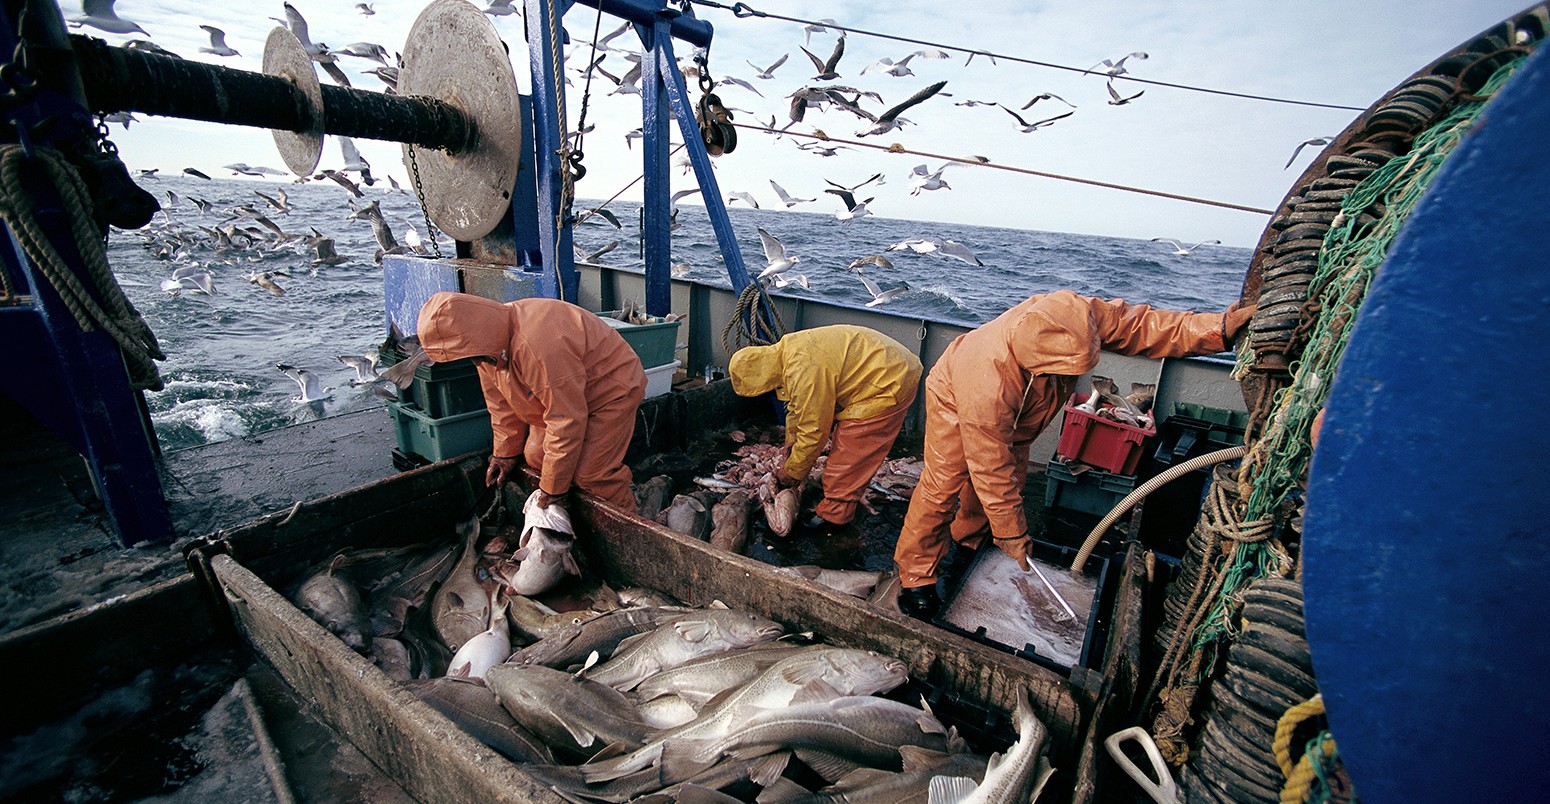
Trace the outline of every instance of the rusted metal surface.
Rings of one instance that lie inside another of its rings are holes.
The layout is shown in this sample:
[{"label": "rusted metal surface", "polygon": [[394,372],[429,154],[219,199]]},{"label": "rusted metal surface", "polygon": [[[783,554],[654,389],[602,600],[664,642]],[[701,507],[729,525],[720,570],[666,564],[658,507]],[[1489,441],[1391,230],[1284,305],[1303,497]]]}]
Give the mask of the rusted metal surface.
[{"label": "rusted metal surface", "polygon": [[492,232],[512,208],[512,195],[521,159],[523,136],[517,86],[509,57],[489,17],[464,0],[438,0],[423,11],[408,35],[397,89],[404,96],[439,98],[458,108],[468,120],[473,133],[471,147],[457,154],[404,146],[404,163],[417,165],[416,183],[427,213],[438,227],[458,241],[475,241]]},{"label": "rusted metal surface", "polygon": [[[282,78],[109,46],[103,41],[74,34],[70,38],[85,90],[88,108],[96,112],[132,111],[180,118],[291,131],[308,131],[315,127],[310,105],[297,86]],[[415,143],[426,149],[465,150],[470,140],[470,129],[466,116],[440,98],[396,96],[324,84],[321,91],[325,114],[323,132],[359,138]]]},{"label": "rusted metal surface", "polygon": [[340,733],[421,802],[491,802],[564,801],[551,791],[449,721],[306,616],[259,578],[227,555],[213,557],[211,565],[242,630],[252,647]]}]

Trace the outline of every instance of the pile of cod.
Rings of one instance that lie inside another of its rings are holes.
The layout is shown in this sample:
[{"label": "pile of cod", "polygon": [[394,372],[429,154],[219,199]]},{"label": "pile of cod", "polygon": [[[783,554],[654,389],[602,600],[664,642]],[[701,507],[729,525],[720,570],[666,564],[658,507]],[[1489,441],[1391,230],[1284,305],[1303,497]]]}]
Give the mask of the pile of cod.
[{"label": "pile of cod", "polygon": [[303,611],[463,729],[569,800],[838,801],[1031,801],[1053,771],[1043,757],[1047,733],[1022,693],[1016,713],[1020,739],[1002,757],[977,756],[927,708],[881,697],[909,680],[905,663],[873,652],[816,644],[811,634],[785,635],[779,623],[719,605],[691,609],[650,590],[612,590],[581,572],[567,524],[533,508],[530,498],[523,529],[484,526],[474,517],[457,527],[459,542],[395,550],[361,550],[340,554],[301,582],[290,596]]}]

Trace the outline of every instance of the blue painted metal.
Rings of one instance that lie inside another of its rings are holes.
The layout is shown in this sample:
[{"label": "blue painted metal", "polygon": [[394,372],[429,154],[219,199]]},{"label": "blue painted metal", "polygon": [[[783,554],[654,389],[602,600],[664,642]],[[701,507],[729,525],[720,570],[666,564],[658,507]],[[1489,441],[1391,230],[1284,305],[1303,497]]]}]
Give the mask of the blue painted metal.
[{"label": "blue painted metal", "polygon": [[417,331],[417,320],[420,310],[434,293],[446,291],[458,292],[463,290],[455,262],[402,255],[384,255],[382,263],[384,283],[384,300],[387,335],[396,330],[402,335],[414,335]]},{"label": "blue painted metal", "polygon": [[537,193],[536,226],[541,262],[545,279],[540,281],[540,290],[547,296],[573,301],[579,298],[579,278],[574,267],[569,201],[563,197],[563,172],[570,168],[562,162],[561,150],[566,140],[564,84],[562,79],[563,62],[558,38],[564,34],[560,22],[570,3],[566,0],[527,0],[525,7],[533,83],[533,122],[531,142],[535,157]]},{"label": "blue painted metal", "polygon": [[643,115],[644,196],[647,202],[643,207],[644,220],[642,230],[646,284],[646,310],[648,315],[661,316],[671,312],[671,278],[670,205],[671,181],[670,176],[671,110],[664,83],[671,80],[671,75],[664,75],[657,51],[668,39],[670,21],[663,16],[658,18],[643,38],[641,88]]},{"label": "blue painted metal", "polygon": [[1468,801],[1539,801],[1545,798],[1544,746],[1550,743],[1550,643],[1545,632],[1550,553],[1545,544],[1550,504],[1544,485],[1550,430],[1538,416],[1550,372],[1545,340],[1550,291],[1543,241],[1550,191],[1550,166],[1543,138],[1550,125],[1550,53],[1542,47],[1486,109],[1475,130],[1452,155],[1393,247],[1369,294],[1334,384],[1310,478],[1303,553],[1308,637],[1334,735],[1363,802]]},{"label": "blue painted metal", "polygon": [[713,34],[713,27],[710,23],[688,15],[671,12],[665,18],[660,16],[667,5],[660,0],[653,2],[646,0],[577,0],[578,4],[586,5],[645,27],[649,30],[660,20],[665,19],[669,27],[669,32],[672,36],[697,47],[709,47]]}]

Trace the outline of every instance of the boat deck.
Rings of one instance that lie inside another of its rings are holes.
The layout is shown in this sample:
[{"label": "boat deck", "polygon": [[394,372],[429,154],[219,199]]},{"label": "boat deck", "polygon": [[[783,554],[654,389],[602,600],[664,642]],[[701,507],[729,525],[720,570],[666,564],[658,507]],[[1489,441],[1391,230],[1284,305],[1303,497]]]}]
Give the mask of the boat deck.
[{"label": "boat deck", "polygon": [[65,441],[48,430],[8,398],[0,394],[0,419],[6,423],[0,445],[0,508],[0,562],[9,577],[0,601],[0,635],[133,591],[187,572],[180,547],[190,539],[237,526],[272,513],[286,511],[298,502],[333,494],[393,475],[391,422],[385,409],[373,409],[286,427],[256,435],[167,453],[163,460],[163,482],[175,533],[173,542],[119,549],[103,509],[95,497],[85,463]]}]

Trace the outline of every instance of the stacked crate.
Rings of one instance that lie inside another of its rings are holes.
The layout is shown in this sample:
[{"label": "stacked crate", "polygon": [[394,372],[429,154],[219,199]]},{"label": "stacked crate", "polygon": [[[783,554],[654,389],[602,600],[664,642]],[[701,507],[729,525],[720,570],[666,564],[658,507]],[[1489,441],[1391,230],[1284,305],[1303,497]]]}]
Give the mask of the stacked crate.
[{"label": "stacked crate", "polygon": [[1064,418],[1055,458],[1047,467],[1046,509],[1066,509],[1102,517],[1137,486],[1137,471],[1146,441],[1156,435],[1156,426],[1141,428],[1098,416],[1079,407],[1080,397],[1074,394],[1064,407]]}]

